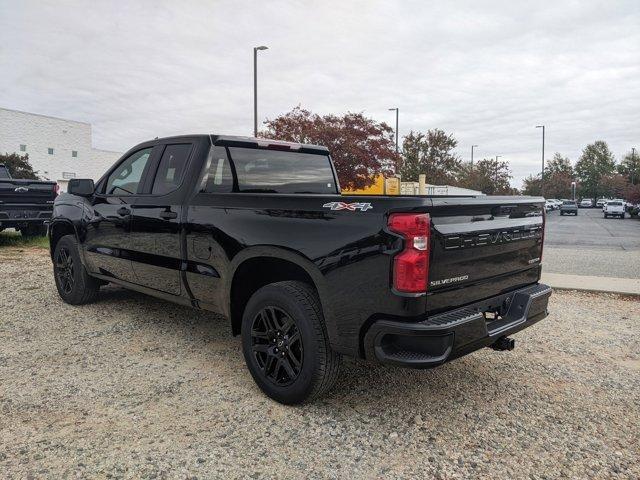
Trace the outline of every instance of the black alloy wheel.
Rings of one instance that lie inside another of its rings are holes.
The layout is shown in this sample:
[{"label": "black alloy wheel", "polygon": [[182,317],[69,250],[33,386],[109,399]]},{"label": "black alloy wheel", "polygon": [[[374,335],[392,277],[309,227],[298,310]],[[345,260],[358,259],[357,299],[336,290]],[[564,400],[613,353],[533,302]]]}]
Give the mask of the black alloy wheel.
[{"label": "black alloy wheel", "polygon": [[66,246],[58,250],[55,260],[55,273],[61,289],[66,294],[71,294],[74,288],[75,281],[74,276],[74,265],[73,258]]},{"label": "black alloy wheel", "polygon": [[278,386],[288,386],[296,380],[302,369],[304,354],[302,339],[300,332],[294,320],[283,310],[274,306],[267,306],[260,310],[254,318],[251,328],[251,348],[257,364],[262,370],[264,375],[269,381]]}]

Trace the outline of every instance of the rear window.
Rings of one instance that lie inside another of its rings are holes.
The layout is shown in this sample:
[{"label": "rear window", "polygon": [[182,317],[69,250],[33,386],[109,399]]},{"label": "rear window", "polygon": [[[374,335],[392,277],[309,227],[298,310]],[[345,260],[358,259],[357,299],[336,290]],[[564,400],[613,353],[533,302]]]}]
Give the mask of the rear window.
[{"label": "rear window", "polygon": [[614,206],[622,206],[622,203],[620,202],[609,201],[608,203],[607,201],[607,205]]},{"label": "rear window", "polygon": [[565,201],[564,200],[563,205],[567,205],[574,206],[576,205],[576,202],[572,201]]},{"label": "rear window", "polygon": [[329,157],[324,155],[274,150],[270,150],[229,147],[231,159],[235,167],[239,191],[248,193],[252,192],[261,193],[285,193],[336,194],[337,190]]},{"label": "rear window", "polygon": [[0,165],[0,179],[8,179],[12,177],[9,174],[8,170],[4,165]]}]

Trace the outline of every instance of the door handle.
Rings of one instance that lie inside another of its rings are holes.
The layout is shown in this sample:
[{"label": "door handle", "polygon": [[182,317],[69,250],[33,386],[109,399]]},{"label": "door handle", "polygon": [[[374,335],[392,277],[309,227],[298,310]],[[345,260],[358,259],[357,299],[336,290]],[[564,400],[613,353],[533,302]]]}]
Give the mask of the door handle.
[{"label": "door handle", "polygon": [[176,219],[177,217],[178,216],[176,212],[170,211],[163,211],[158,215],[162,218],[168,220],[172,219]]},{"label": "door handle", "polygon": [[123,217],[131,214],[131,210],[129,208],[125,207],[122,207],[117,210],[118,215],[123,216]]}]

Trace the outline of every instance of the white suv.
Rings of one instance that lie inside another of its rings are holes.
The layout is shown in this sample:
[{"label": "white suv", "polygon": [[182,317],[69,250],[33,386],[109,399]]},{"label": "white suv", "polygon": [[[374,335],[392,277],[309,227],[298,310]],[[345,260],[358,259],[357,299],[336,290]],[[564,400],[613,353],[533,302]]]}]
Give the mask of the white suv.
[{"label": "white suv", "polygon": [[604,213],[604,218],[607,218],[611,216],[618,217],[625,219],[625,203],[622,201],[608,201],[605,205],[603,209]]}]

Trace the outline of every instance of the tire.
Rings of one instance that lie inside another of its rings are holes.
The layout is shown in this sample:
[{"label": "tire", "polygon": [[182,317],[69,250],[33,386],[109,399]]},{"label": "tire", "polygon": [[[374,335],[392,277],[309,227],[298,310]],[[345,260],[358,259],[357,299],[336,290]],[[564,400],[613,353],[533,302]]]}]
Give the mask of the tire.
[{"label": "tire", "polygon": [[247,366],[255,382],[267,396],[278,402],[285,404],[296,404],[313,400],[328,392],[338,377],[341,356],[333,351],[330,346],[319,301],[315,290],[307,284],[296,281],[284,281],[271,284],[261,288],[250,298],[243,315],[241,331],[243,351]]},{"label": "tire", "polygon": [[560,214],[562,217],[564,214],[564,212],[561,211]]},{"label": "tire", "polygon": [[88,275],[80,259],[77,242],[74,235],[65,235],[57,243],[54,251],[53,260],[54,280],[59,294],[63,301],[72,305],[78,305],[90,303],[96,300],[100,286],[98,280]]},{"label": "tire", "polygon": [[20,230],[22,236],[29,237],[46,236],[47,232],[47,227],[42,224],[31,224],[33,225],[28,225]]}]

